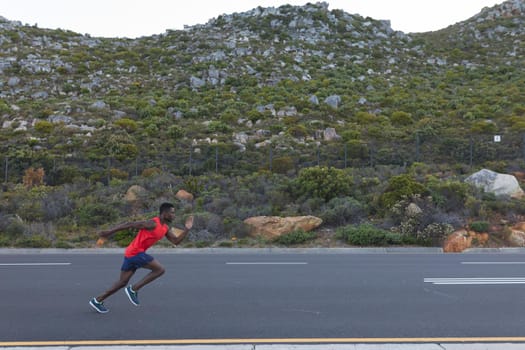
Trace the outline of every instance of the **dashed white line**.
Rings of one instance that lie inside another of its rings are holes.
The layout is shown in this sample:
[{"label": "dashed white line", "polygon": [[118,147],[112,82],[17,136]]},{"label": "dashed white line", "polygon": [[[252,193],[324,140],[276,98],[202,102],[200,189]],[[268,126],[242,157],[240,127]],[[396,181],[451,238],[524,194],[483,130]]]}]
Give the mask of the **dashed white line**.
[{"label": "dashed white line", "polygon": [[478,262],[461,262],[461,264],[468,265],[524,265],[525,263],[525,262],[516,262],[518,261],[510,262],[486,262],[480,261]]},{"label": "dashed white line", "polygon": [[309,263],[305,262],[226,262],[226,265],[306,265]]},{"label": "dashed white line", "polygon": [[521,277],[506,277],[500,278],[495,278],[424,278],[424,283],[431,283],[437,285],[492,285],[515,284],[525,284],[525,278]]},{"label": "dashed white line", "polygon": [[71,265],[71,263],[67,262],[69,263],[0,263],[0,266],[64,266]]}]

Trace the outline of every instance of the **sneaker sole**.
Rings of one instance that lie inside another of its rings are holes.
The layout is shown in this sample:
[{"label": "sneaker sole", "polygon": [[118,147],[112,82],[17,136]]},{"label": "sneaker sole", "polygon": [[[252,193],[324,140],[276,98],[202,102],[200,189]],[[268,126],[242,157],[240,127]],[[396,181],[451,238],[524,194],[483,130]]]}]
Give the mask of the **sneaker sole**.
[{"label": "sneaker sole", "polygon": [[125,288],[126,296],[127,294],[128,298],[133,305],[138,306],[139,306],[139,304],[134,302],[134,301],[129,292],[128,288]]},{"label": "sneaker sole", "polygon": [[97,308],[96,305],[93,304],[91,300],[89,303],[91,307],[92,305],[93,309],[99,313],[104,314],[108,312],[110,310],[103,311]]}]

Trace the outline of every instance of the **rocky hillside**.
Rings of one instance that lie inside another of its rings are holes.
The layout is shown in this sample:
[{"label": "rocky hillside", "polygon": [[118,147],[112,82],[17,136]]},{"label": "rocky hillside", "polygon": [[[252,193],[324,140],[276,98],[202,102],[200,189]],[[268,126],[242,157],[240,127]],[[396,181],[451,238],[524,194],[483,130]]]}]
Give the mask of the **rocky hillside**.
[{"label": "rocky hillside", "polygon": [[[394,31],[388,22],[329,9],[326,3],[254,9],[248,12],[219,16],[205,24],[134,40],[97,38],[62,30],[48,30],[0,18],[0,147],[4,185],[0,197],[0,246],[67,247],[93,244],[93,230],[130,216],[143,218],[155,213],[160,202],[173,200],[177,189],[183,188],[196,195],[195,201],[181,203],[177,216],[195,214],[194,243],[211,241],[246,237],[245,219],[254,216],[317,216],[323,220],[322,235],[329,242],[357,245],[438,245],[452,230],[467,227],[489,235],[484,246],[516,245],[507,239],[513,223],[525,221],[523,199],[499,198],[479,191],[462,180],[481,166],[502,173],[513,173],[524,182],[525,136],[524,70],[525,0],[510,0],[454,25],[435,32],[410,34]],[[134,200],[126,200],[125,194],[136,187],[141,188]],[[294,243],[312,238],[303,232],[296,232]],[[124,245],[131,237],[129,232],[114,239]]]},{"label": "rocky hillside", "polygon": [[[506,133],[508,142],[495,151],[505,159],[521,158],[521,132],[525,131],[525,106],[522,99],[525,21],[524,0],[510,0],[498,6],[482,9],[478,15],[440,31],[418,34],[406,34],[392,29],[390,23],[336,10],[329,11],[327,3],[308,4],[302,7],[256,8],[248,12],[219,16],[205,24],[134,40],[96,38],[67,31],[43,29],[0,18],[0,105],[2,153],[16,160],[11,168],[13,178],[31,164],[56,165],[56,159],[104,160],[110,158],[120,161],[148,157],[152,166],[161,166],[159,153],[188,158],[188,152],[211,154],[210,145],[221,146],[221,154],[243,152],[260,163],[246,170],[257,170],[263,162],[260,149],[272,148],[296,159],[308,150],[320,147],[328,159],[333,150],[325,148],[336,143],[341,151],[345,144],[353,150],[348,156],[357,163],[404,164],[419,160],[430,162],[464,162],[468,160],[468,138],[481,139],[476,162],[491,160],[494,154],[482,149],[487,135]],[[211,169],[204,158],[194,171],[204,172]],[[414,152],[415,134],[418,148],[417,160]],[[123,164],[124,171],[133,172]]]}]

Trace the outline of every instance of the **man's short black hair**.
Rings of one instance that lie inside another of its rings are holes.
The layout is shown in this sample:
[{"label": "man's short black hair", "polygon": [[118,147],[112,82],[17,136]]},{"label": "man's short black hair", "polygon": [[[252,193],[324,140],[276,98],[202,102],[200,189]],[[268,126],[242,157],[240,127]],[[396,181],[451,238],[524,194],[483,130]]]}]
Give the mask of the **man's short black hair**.
[{"label": "man's short black hair", "polygon": [[160,207],[159,212],[161,214],[166,211],[172,209],[170,208],[174,208],[174,205],[172,203],[164,202],[166,203],[162,203]]}]

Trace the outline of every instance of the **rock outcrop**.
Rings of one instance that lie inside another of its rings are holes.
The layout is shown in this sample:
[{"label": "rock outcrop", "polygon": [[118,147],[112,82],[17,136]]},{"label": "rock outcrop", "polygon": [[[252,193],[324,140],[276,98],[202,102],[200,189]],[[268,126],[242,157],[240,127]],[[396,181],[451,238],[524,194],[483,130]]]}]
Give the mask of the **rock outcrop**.
[{"label": "rock outcrop", "polygon": [[272,239],[291,232],[298,230],[310,231],[318,227],[322,223],[322,219],[314,216],[281,217],[273,216],[261,216],[248,218],[244,221],[250,228],[249,235],[253,237],[262,237],[268,239]]},{"label": "rock outcrop", "polygon": [[521,247],[525,247],[525,222],[519,222],[510,227],[510,234],[508,240],[510,243],[516,246]]},{"label": "rock outcrop", "polygon": [[443,251],[447,253],[454,253],[461,252],[467,249],[472,247],[475,242],[477,246],[482,246],[486,244],[489,239],[489,235],[486,233],[478,233],[464,229],[461,229],[454,232],[448,236],[444,243],[443,247]]},{"label": "rock outcrop", "polygon": [[525,194],[521,188],[515,176],[506,174],[501,174],[487,169],[483,169],[468,177],[464,182],[470,183],[477,187],[482,189],[486,192],[492,193],[498,197],[505,196],[509,196],[515,198],[522,198]]},{"label": "rock outcrop", "polygon": [[178,191],[175,196],[178,200],[188,201],[189,202],[193,201],[194,197],[193,194],[190,193],[182,189]]}]

